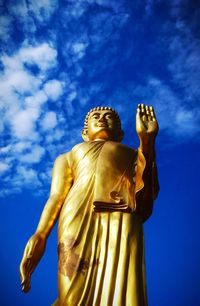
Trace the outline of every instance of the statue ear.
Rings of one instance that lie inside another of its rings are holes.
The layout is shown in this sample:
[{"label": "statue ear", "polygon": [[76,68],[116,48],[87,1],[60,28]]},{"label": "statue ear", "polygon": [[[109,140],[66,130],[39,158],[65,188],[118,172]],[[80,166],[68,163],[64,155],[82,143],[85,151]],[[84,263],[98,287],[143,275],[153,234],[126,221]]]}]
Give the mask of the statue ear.
[{"label": "statue ear", "polygon": [[121,142],[124,136],[124,132],[121,130],[119,131],[118,132],[118,141]]},{"label": "statue ear", "polygon": [[89,136],[88,138],[87,130],[83,129],[85,130],[82,130],[82,137],[85,142],[89,141]]}]

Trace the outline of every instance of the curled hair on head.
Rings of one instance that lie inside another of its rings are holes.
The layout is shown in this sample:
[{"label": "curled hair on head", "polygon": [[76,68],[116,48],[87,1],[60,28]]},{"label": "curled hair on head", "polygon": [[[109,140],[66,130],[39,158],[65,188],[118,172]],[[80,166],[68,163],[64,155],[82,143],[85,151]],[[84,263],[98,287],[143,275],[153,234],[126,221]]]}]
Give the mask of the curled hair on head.
[{"label": "curled hair on head", "polygon": [[96,107],[91,109],[87,114],[85,118],[84,125],[84,130],[87,130],[88,128],[88,121],[90,114],[96,111],[107,110],[111,111],[113,114],[116,120],[117,128],[119,130],[121,130],[121,121],[118,114],[113,108],[109,107],[101,106],[103,107]]}]

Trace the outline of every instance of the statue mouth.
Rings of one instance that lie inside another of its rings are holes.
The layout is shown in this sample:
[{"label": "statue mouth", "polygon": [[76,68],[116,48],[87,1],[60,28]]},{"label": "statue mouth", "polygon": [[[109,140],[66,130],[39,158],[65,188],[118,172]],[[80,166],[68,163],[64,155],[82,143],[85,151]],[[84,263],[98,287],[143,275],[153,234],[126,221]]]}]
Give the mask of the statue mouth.
[{"label": "statue mouth", "polygon": [[108,125],[105,123],[100,123],[96,126],[101,127],[106,127],[107,129]]}]

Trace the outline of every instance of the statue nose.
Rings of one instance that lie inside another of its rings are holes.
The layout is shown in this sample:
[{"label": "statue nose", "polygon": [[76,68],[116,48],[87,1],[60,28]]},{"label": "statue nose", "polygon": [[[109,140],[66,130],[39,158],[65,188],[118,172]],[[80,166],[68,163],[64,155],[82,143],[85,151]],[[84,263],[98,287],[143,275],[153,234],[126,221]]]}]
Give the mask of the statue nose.
[{"label": "statue nose", "polygon": [[99,120],[99,122],[105,122],[105,118],[104,117],[100,117]]}]

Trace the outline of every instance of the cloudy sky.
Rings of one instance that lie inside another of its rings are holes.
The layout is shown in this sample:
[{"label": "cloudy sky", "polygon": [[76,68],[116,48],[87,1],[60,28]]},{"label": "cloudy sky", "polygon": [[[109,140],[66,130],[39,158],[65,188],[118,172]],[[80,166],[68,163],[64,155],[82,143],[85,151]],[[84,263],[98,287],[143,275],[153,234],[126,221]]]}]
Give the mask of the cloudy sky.
[{"label": "cloudy sky", "polygon": [[112,106],[119,112],[125,133],[124,143],[137,148],[138,140],[135,131],[135,113],[137,104],[142,102],[154,106],[160,126],[160,131],[157,141],[157,157],[161,189],[152,218],[145,224],[146,240],[146,253],[149,306],[187,305],[197,306],[200,302],[196,284],[199,282],[200,268],[198,261],[200,250],[197,239],[198,235],[198,215],[200,208],[197,204],[198,194],[197,175],[199,167],[200,117],[199,99],[200,95],[200,4],[192,0],[73,0],[69,1],[47,0],[22,0],[16,1],[0,0],[0,106],[1,118],[0,123],[1,141],[0,162],[1,188],[0,192],[1,208],[1,243],[3,250],[0,255],[1,265],[1,288],[2,306],[19,305],[49,305],[56,297],[56,230],[52,234],[46,254],[33,278],[32,290],[28,295],[20,294],[18,274],[18,266],[24,246],[28,238],[34,231],[49,191],[53,161],[58,155],[71,149],[76,143],[81,142],[81,131],[85,115],[91,107],[105,105]]}]

